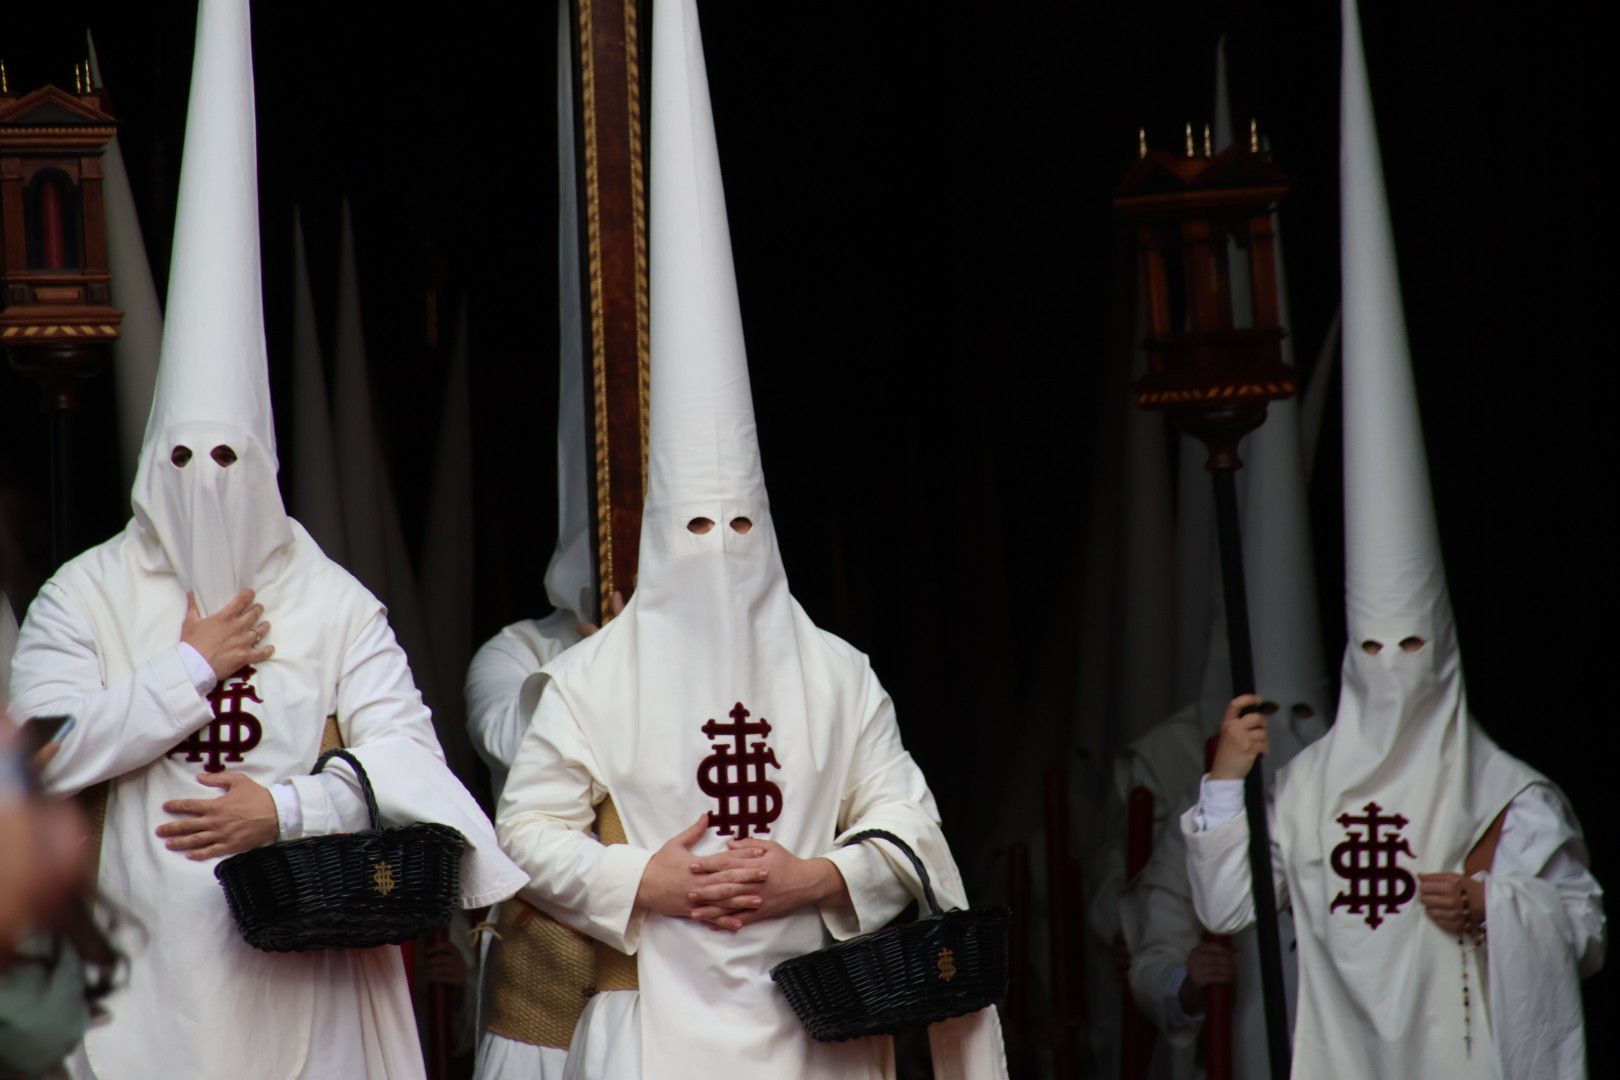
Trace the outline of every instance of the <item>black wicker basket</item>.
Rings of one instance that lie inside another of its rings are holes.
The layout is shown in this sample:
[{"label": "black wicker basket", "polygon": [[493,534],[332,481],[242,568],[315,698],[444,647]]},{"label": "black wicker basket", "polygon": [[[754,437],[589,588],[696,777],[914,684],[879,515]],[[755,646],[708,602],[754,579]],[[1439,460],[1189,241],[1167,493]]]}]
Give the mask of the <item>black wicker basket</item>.
[{"label": "black wicker basket", "polygon": [[280,952],[371,947],[408,941],[447,924],[458,901],[460,859],[468,843],[459,831],[444,825],[423,823],[381,829],[375,796],[367,774],[356,758],[342,749],[322,753],[312,773],[319,773],[330,758],[340,757],[353,769],[362,787],[371,827],[363,832],[311,837],[269,845],[230,857],[214,869],[243,937],[257,949]]},{"label": "black wicker basket", "polygon": [[884,839],[900,848],[912,862],[922,883],[927,911],[910,924],[887,927],[778,964],[770,973],[813,1038],[822,1041],[839,1041],[866,1036],[888,1034],[974,1012],[1004,999],[1008,984],[1009,909],[1001,907],[941,912],[922,861],[904,841],[885,830],[860,831],[845,841],[846,846],[870,838]]}]

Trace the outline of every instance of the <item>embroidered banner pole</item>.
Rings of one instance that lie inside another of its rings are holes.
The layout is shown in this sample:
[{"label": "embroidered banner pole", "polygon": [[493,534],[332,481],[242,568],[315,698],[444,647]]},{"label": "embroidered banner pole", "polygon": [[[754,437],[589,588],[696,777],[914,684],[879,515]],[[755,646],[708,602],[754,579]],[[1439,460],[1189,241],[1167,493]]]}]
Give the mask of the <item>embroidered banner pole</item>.
[{"label": "embroidered banner pole", "polygon": [[582,182],[580,186],[586,303],[584,324],[592,401],[597,598],[602,622],[610,616],[610,596],[616,590],[629,597],[635,578],[646,473],[650,343],[643,109],[643,73],[637,0],[578,0],[576,9],[578,54],[577,117]]}]

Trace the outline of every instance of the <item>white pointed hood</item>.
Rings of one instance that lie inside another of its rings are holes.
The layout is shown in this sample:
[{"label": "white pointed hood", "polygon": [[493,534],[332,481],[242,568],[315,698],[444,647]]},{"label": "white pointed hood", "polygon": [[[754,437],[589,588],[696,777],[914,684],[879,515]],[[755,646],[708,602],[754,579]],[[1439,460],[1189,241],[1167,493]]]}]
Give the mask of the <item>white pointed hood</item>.
[{"label": "white pointed hood", "polygon": [[[206,613],[217,611],[237,592],[265,581],[274,559],[294,538],[276,483],[277,464],[261,302],[254,103],[249,11],[246,0],[203,0],[200,6],[165,325],[158,376],[132,497],[135,517]],[[223,467],[210,454],[228,446],[237,460]],[[183,445],[191,459],[179,467],[170,458]]]},{"label": "white pointed hood", "polygon": [[[1279,708],[1270,724],[1271,750],[1264,761],[1269,776],[1326,731],[1333,711],[1332,689],[1322,645],[1308,496],[1308,476],[1300,449],[1300,404],[1295,397],[1270,403],[1265,423],[1245,438],[1240,452],[1246,466],[1240,473],[1241,529],[1256,689]],[[1218,44],[1214,126],[1216,152],[1229,148],[1234,138],[1228,82],[1225,36]],[[1278,307],[1286,333],[1280,346],[1284,363],[1296,365],[1278,216],[1273,211]],[[1234,244],[1230,250],[1233,306],[1238,325],[1248,325],[1251,306],[1248,253]],[[1223,643],[1218,660],[1223,665],[1230,663]],[[1210,731],[1218,731],[1219,716]],[[1223,675],[1230,689],[1230,673]]]},{"label": "white pointed hood", "polygon": [[589,517],[590,501],[588,484],[590,476],[585,427],[584,341],[578,198],[576,177],[573,97],[574,77],[568,5],[558,4],[558,104],[557,130],[559,171],[558,217],[559,373],[557,440],[558,539],[543,579],[548,598],[555,608],[572,612],[585,621],[598,615]]},{"label": "white pointed hood", "polygon": [[[1416,736],[1436,751],[1466,724],[1466,707],[1455,630],[1438,539],[1377,138],[1354,0],[1345,0],[1341,136],[1341,182],[1346,561],[1346,612],[1348,635],[1340,718],[1345,736],[1357,731],[1374,761],[1398,749],[1403,735]],[[1399,644],[1412,637],[1426,643],[1417,653],[1405,653]],[[1372,657],[1362,647],[1376,641],[1383,651]]]},{"label": "white pointed hood", "polygon": [[343,517],[347,569],[391,608],[394,602],[389,592],[389,564],[384,537],[388,527],[385,517],[392,501],[391,488],[381,479],[387,477],[380,436],[375,422],[371,386],[363,331],[351,212],[347,199],[342,203],[338,280],[338,301],[334,342],[335,365],[333,393],[334,415],[343,419],[333,427],[333,442],[337,455],[337,479]]},{"label": "white pointed hood", "polygon": [[[1300,786],[1307,807],[1301,825],[1316,832],[1325,851],[1345,835],[1335,817],[1371,801],[1410,820],[1406,838],[1425,871],[1456,870],[1469,849],[1509,800],[1537,775],[1496,748],[1469,716],[1458,644],[1438,539],[1379,152],[1355,0],[1344,0],[1343,25],[1341,184],[1346,558],[1346,613],[1348,636],[1335,726],[1321,742],[1315,781]],[[1401,648],[1408,639],[1422,640],[1415,652]],[[1380,645],[1376,656],[1363,649],[1369,641]]]},{"label": "white pointed hood", "polygon": [[[104,214],[112,304],[125,314],[113,350],[120,453],[125,481],[132,483],[139,463],[145,425],[151,410],[163,329],[163,317],[119,141],[115,135],[102,157]],[[86,32],[92,83],[98,90],[104,85],[93,37]]]},{"label": "white pointed hood", "polygon": [[1248,437],[1244,454],[1247,479],[1242,519],[1242,534],[1256,690],[1279,707],[1270,724],[1271,750],[1266,759],[1268,771],[1281,767],[1329,728],[1334,701],[1322,642],[1306,480],[1300,447],[1298,402],[1291,398],[1270,403],[1266,422]]},{"label": "white pointed hood", "polygon": [[[1120,734],[1120,744],[1128,744],[1168,716],[1175,709],[1177,632],[1175,587],[1175,537],[1165,421],[1161,414],[1132,407],[1125,419],[1122,518],[1120,522],[1120,566],[1114,607],[1120,654],[1111,706]],[[1145,369],[1146,356],[1138,349],[1132,374],[1138,378]],[[1139,325],[1137,340],[1145,333]]]},{"label": "white pointed hood", "polygon": [[320,346],[300,210],[294,209],[294,261],[295,279],[292,353],[293,363],[293,511],[327,556],[340,563],[347,562],[341,499],[339,495],[337,461],[334,449],[327,383]]},{"label": "white pointed hood", "polygon": [[[650,246],[653,255],[650,302],[652,345],[648,474],[636,593],[642,613],[665,612],[658,617],[713,639],[719,655],[738,662],[774,635],[760,632],[762,617],[790,624],[788,589],[770,516],[757,437],[726,210],[696,10],[683,3],[666,5],[656,17],[651,155]],[[716,523],[706,535],[695,535],[687,527],[697,517]],[[753,523],[745,535],[730,526],[740,517]]]},{"label": "white pointed hood", "polygon": [[[1175,503],[1174,543],[1176,620],[1174,704],[1179,707],[1197,699],[1203,691],[1214,599],[1219,591],[1219,551],[1216,533],[1213,482],[1206,465],[1209,450],[1196,436],[1177,434],[1178,454]],[[1217,620],[1218,630],[1224,640],[1224,625]]]},{"label": "white pointed hood", "polygon": [[[1393,1075],[1392,1065],[1420,1062],[1466,1062],[1458,1046],[1469,1033],[1462,993],[1485,974],[1425,912],[1417,874],[1462,872],[1467,854],[1514,797],[1541,777],[1495,747],[1469,714],[1435,523],[1356,3],[1343,2],[1341,196],[1347,625],[1340,697],[1332,729],[1277,776],[1274,842],[1286,853],[1300,959],[1294,1066],[1299,1075],[1330,1075],[1346,1060],[1364,1061],[1370,1074]],[[1472,1075],[1497,1074],[1484,1044],[1497,1017],[1474,997]],[[1510,918],[1492,899],[1491,921]],[[1403,650],[1406,639],[1422,639],[1421,649]],[[1369,640],[1381,646],[1376,656],[1362,649]],[[1491,982],[1499,974],[1492,945]]]}]

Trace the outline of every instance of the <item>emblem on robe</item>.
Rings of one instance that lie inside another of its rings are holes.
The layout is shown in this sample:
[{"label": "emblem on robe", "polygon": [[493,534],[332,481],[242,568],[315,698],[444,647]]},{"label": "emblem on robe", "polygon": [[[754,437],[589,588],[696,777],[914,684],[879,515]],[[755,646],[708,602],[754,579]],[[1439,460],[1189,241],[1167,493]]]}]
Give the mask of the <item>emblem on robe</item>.
[{"label": "emblem on robe", "polygon": [[385,861],[379,861],[374,864],[372,877],[373,883],[373,891],[382,896],[386,896],[398,886],[390,865]]},{"label": "emblem on robe", "polygon": [[717,799],[718,807],[710,816],[710,822],[722,836],[734,835],[745,840],[751,833],[766,833],[782,811],[781,789],[767,778],[766,768],[780,768],[773,751],[762,738],[748,745],[750,735],[768,736],[772,727],[764,717],[750,722],[750,712],[740,702],[729,712],[730,724],[709,719],[701,729],[711,741],[731,737],[731,745],[722,740],[699,765],[697,775],[700,790]]},{"label": "emblem on robe", "polygon": [[1365,915],[1365,921],[1374,931],[1383,923],[1385,913],[1396,914],[1416,896],[1416,883],[1413,875],[1398,865],[1398,855],[1414,856],[1409,844],[1400,834],[1409,821],[1398,813],[1385,814],[1375,801],[1364,806],[1364,816],[1341,814],[1337,820],[1347,831],[1347,838],[1332,849],[1330,862],[1335,873],[1349,882],[1349,888],[1337,895],[1330,904],[1330,912],[1345,908],[1352,915]]},{"label": "emblem on robe", "polygon": [[251,681],[257,670],[251,666],[245,666],[222,681],[206,696],[215,718],[169,751],[169,756],[184,752],[186,762],[201,762],[205,760],[204,771],[211,773],[224,771],[227,763],[239,763],[244,760],[243,755],[256,747],[262,738],[262,726],[259,718],[243,710],[243,700],[264,704]]},{"label": "emblem on robe", "polygon": [[936,965],[938,980],[949,982],[953,980],[957,973],[953,950],[947,947],[943,947],[938,950]]}]

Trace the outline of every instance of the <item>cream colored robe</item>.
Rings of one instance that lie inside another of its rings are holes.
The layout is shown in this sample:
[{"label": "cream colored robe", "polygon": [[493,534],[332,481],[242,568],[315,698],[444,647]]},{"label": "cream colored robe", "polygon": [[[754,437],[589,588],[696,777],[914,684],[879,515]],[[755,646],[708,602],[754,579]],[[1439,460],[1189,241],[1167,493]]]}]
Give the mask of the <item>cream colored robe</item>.
[{"label": "cream colored robe", "polygon": [[[234,1075],[265,1077],[419,1077],[423,1067],[397,949],[279,954],[256,951],[241,939],[213,873],[218,860],[196,862],[166,849],[153,830],[173,817],[160,809],[164,800],[213,796],[195,778],[211,761],[174,750],[195,731],[209,737],[213,712],[187,677],[175,647],[186,597],[157,546],[133,521],[124,532],[65,564],[41,590],[22,629],[14,667],[16,706],[27,712],[63,712],[79,718],[44,777],[51,791],[67,793],[110,781],[98,876],[99,893],[117,907],[116,940],[129,958],[128,980],[106,1001],[110,1021],[93,1028],[72,1070],[79,1076],[213,1080]],[[267,785],[289,778],[299,792],[305,836],[364,827],[364,812],[346,766],[332,769],[346,784],[310,777],[327,717],[336,713],[344,742],[365,765],[377,792],[384,825],[433,820],[458,828],[471,843],[461,867],[462,906],[483,906],[513,893],[523,877],[498,850],[488,820],[446,767],[404,657],[388,629],[380,604],[293,524],[294,539],[259,592],[278,652],[246,678],[253,691],[237,704],[258,723],[260,739],[235,762],[224,756],[218,763]]]}]

